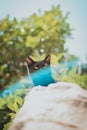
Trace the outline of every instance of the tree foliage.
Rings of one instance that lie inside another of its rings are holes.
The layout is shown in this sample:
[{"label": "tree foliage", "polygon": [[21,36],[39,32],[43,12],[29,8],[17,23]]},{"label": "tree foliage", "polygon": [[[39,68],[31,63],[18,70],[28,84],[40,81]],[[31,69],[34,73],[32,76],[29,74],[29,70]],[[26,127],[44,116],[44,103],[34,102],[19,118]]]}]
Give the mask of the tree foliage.
[{"label": "tree foliage", "polygon": [[4,19],[0,20],[0,82],[2,85],[6,85],[14,79],[14,80],[18,79],[21,75],[25,75],[25,73],[26,71],[24,66],[25,58],[28,55],[35,56],[37,57],[43,54],[52,53],[57,54],[66,51],[65,49],[64,51],[64,46],[66,39],[66,38],[71,36],[71,31],[69,23],[67,22],[68,12],[64,17],[63,15],[59,5],[55,7],[52,7],[52,9],[48,11],[45,11],[42,15],[41,13],[37,14],[35,13],[25,19],[22,19],[19,23],[15,17],[13,20],[10,20],[9,16],[5,17]]}]

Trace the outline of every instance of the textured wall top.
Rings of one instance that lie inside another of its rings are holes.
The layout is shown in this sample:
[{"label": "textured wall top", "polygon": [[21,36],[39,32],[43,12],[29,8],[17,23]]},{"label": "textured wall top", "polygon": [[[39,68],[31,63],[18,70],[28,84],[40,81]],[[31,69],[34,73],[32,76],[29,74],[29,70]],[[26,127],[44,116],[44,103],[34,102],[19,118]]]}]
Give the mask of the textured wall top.
[{"label": "textured wall top", "polygon": [[80,88],[81,87],[77,85],[72,83],[58,82],[60,83],[56,83],[48,85],[48,87],[42,87],[40,86],[33,88],[25,98],[24,104],[17,114],[10,127],[9,130],[87,130],[87,91]]}]

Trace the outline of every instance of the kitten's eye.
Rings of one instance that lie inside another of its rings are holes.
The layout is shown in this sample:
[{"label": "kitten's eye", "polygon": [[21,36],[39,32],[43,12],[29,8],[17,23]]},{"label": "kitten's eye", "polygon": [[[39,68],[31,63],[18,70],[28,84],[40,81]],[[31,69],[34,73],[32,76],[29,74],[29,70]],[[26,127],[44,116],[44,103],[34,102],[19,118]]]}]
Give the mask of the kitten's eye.
[{"label": "kitten's eye", "polygon": [[37,66],[34,67],[35,71],[36,70],[40,68]]}]

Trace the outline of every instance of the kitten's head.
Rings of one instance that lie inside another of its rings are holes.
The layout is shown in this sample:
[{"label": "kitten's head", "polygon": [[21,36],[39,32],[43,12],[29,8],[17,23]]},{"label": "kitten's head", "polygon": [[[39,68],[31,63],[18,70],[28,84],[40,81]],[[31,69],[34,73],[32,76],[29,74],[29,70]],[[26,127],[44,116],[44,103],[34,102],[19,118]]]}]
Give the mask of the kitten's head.
[{"label": "kitten's head", "polygon": [[31,73],[40,69],[46,67],[50,65],[50,55],[47,55],[44,60],[40,61],[34,61],[29,55],[26,59],[28,65],[29,71]]}]

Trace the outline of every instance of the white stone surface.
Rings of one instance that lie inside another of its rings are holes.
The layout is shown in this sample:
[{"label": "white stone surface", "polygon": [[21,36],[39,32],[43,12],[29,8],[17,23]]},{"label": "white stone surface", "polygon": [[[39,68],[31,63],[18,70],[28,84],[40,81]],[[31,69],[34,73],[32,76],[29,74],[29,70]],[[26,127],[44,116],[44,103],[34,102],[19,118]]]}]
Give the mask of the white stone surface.
[{"label": "white stone surface", "polygon": [[17,114],[10,127],[9,130],[87,130],[87,91],[83,89],[79,86],[75,84],[71,83],[60,82],[58,83],[51,84],[47,87],[42,87],[40,86],[33,88],[25,98],[24,104]]}]

